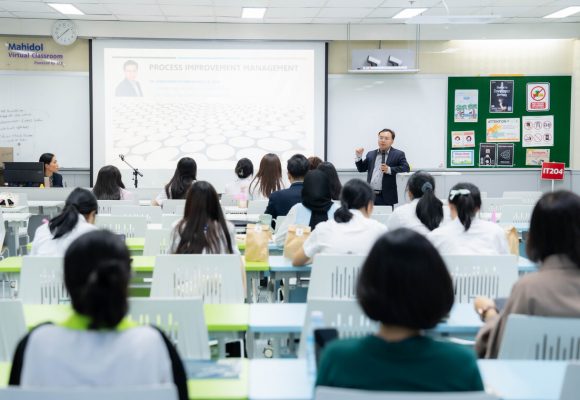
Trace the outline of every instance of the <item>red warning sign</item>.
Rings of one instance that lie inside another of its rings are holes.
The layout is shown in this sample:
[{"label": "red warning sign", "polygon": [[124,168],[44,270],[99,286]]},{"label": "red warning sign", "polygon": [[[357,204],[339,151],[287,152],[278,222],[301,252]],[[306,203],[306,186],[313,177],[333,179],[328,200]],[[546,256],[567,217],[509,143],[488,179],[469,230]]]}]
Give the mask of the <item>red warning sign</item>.
[{"label": "red warning sign", "polygon": [[550,83],[527,83],[527,111],[548,111],[550,108],[549,98],[550,94]]}]

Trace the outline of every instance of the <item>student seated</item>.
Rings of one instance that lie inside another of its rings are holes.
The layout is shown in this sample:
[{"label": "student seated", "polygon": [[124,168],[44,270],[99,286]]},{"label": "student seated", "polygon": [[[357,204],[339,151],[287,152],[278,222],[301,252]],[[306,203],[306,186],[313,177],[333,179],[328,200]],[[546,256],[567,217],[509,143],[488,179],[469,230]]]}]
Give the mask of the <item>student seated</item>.
[{"label": "student seated", "polygon": [[81,188],[76,188],[67,197],[63,211],[48,222],[38,227],[33,240],[30,255],[39,256],[64,256],[67,249],[78,237],[86,233],[97,229],[94,225],[98,207],[97,200],[91,191]]},{"label": "student seated", "polygon": [[174,175],[168,183],[152,202],[152,205],[157,206],[162,206],[164,201],[168,199],[185,199],[188,191],[192,184],[192,183],[196,181],[197,167],[195,160],[189,157],[182,157],[178,163]]},{"label": "student seated", "polygon": [[39,157],[39,162],[42,162],[44,165],[44,170],[45,182],[48,177],[48,186],[44,185],[47,187],[63,187],[63,180],[62,176],[56,172],[59,170],[59,165],[56,158],[54,154],[50,153],[44,153]]},{"label": "student seated", "polygon": [[267,200],[272,193],[284,189],[284,184],[282,178],[282,171],[280,159],[276,154],[268,153],[262,157],[257,174],[254,177],[250,183],[249,188],[249,200]]},{"label": "student seated", "polygon": [[509,315],[520,314],[540,316],[580,318],[580,195],[567,191],[557,191],[544,194],[535,206],[532,214],[526,246],[526,251],[530,260],[538,262],[540,266],[538,272],[524,275],[513,287],[510,296],[500,314],[493,299],[483,297],[477,298],[473,304],[485,323],[476,338],[476,349],[479,356],[487,358],[497,358],[503,334]]},{"label": "student seated", "polygon": [[278,227],[275,241],[278,246],[283,246],[287,235],[289,226],[295,224],[310,226],[312,232],[319,223],[332,219],[338,207],[332,200],[331,196],[329,180],[325,173],[319,170],[312,170],[307,173],[305,177],[301,194],[302,201],[292,206],[282,224]]},{"label": "student seated", "polygon": [[487,255],[495,255],[510,254],[506,236],[504,231],[498,224],[480,219],[477,215],[481,207],[481,197],[479,189],[475,185],[468,183],[458,183],[449,192],[449,208],[452,221],[428,233],[427,237],[442,254]]},{"label": "student seated", "polygon": [[300,154],[295,154],[287,161],[287,175],[291,185],[289,188],[276,191],[270,194],[268,205],[264,214],[272,215],[273,220],[276,220],[280,216],[285,216],[289,213],[290,208],[301,201],[301,193],[302,191],[304,178],[309,169],[308,161],[304,155]]},{"label": "student seated", "polygon": [[183,366],[175,348],[161,331],[151,326],[138,326],[124,317],[128,310],[127,292],[131,276],[131,259],[127,247],[117,235],[107,231],[95,231],[82,236],[73,243],[67,251],[64,260],[64,279],[66,288],[70,295],[74,312],[67,320],[58,324],[43,324],[34,329],[22,339],[16,350],[8,384],[37,388],[93,386],[137,386],[173,383],[177,386],[180,400],[188,400],[186,378]]},{"label": "student seated", "polygon": [[460,345],[434,340],[421,334],[423,330],[432,328],[449,313],[454,301],[452,280],[440,255],[425,237],[413,231],[403,228],[383,235],[375,243],[362,267],[357,285],[357,298],[362,309],[369,318],[379,322],[379,330],[377,334],[361,338],[333,341],[324,348],[318,370],[317,385],[367,390],[389,391],[445,392],[456,391],[483,391],[483,386],[473,351]]},{"label": "student seated", "polygon": [[236,180],[226,185],[225,190],[225,194],[232,195],[244,195],[247,200],[249,192],[249,186],[253,176],[253,165],[251,161],[247,158],[243,158],[238,161],[234,170],[236,176]]},{"label": "student seated", "polygon": [[346,183],[341,192],[340,208],[335,211],[333,220],[320,223],[304,243],[303,248],[298,251],[293,260],[293,266],[305,265],[311,258],[320,253],[367,255],[377,238],[387,231],[386,226],[370,218],[374,205],[374,194],[372,188],[364,181],[357,179],[352,179]]},{"label": "student seated", "polygon": [[316,156],[311,156],[307,158],[309,165],[309,170],[313,170],[318,168],[318,167],[323,161],[320,157]]},{"label": "student seated", "polygon": [[121,173],[117,167],[110,165],[108,165],[101,168],[98,173],[96,182],[92,190],[98,200],[133,200],[133,194],[129,191],[125,189],[125,185],[122,181]]},{"label": "student seated", "polygon": [[328,162],[322,162],[318,165],[317,169],[322,171],[326,174],[329,179],[331,191],[332,200],[339,200],[342,187],[342,185],[339,179],[337,171],[335,167],[332,163]]},{"label": "student seated", "polygon": [[435,195],[435,181],[429,172],[417,171],[408,180],[406,191],[411,202],[407,204],[395,208],[387,223],[389,230],[394,230],[400,228],[408,228],[424,235],[437,228],[438,228],[444,217],[442,202]]}]

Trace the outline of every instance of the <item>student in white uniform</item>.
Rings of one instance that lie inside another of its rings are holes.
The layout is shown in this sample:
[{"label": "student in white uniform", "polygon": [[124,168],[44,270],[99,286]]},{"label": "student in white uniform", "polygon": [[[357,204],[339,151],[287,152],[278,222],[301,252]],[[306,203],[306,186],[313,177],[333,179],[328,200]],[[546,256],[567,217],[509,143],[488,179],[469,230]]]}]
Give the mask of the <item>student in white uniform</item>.
[{"label": "student in white uniform", "polygon": [[133,200],[133,194],[125,188],[120,171],[116,166],[108,165],[101,168],[98,173],[96,182],[92,191],[98,200]]},{"label": "student in white uniform", "polygon": [[237,163],[235,169],[236,179],[232,182],[226,185],[225,190],[225,194],[236,196],[243,195],[247,201],[249,190],[249,186],[252,179],[254,170],[253,165],[250,159],[246,158],[241,158]]},{"label": "student in white uniform", "polygon": [[341,206],[334,212],[334,219],[319,224],[304,243],[303,248],[298,251],[293,260],[293,265],[297,266],[306,264],[308,260],[321,253],[367,255],[378,238],[387,231],[386,226],[370,218],[374,205],[374,194],[369,184],[359,179],[352,179],[346,183],[342,189],[340,201]]},{"label": "student in white uniform", "polygon": [[30,254],[34,256],[64,256],[65,252],[72,242],[80,236],[86,233],[97,229],[94,225],[98,208],[97,199],[91,191],[81,188],[76,188],[69,195],[66,200],[64,209],[59,215],[53,218],[47,223],[40,226],[36,230]]},{"label": "student in white uniform", "polygon": [[194,159],[188,157],[184,157],[179,160],[173,177],[152,202],[152,205],[157,206],[163,206],[164,200],[171,199],[185,199],[187,192],[191,186],[196,180],[197,172],[197,165]]},{"label": "student in white uniform", "polygon": [[260,162],[259,168],[257,173],[252,180],[249,186],[249,200],[268,200],[272,192],[278,191],[285,188],[282,178],[282,169],[280,159],[276,154],[268,153],[263,156]]},{"label": "student in white uniform", "polygon": [[307,172],[305,177],[301,194],[302,202],[291,207],[285,219],[277,230],[275,241],[278,246],[283,246],[285,242],[289,226],[294,224],[310,226],[312,233],[318,224],[333,218],[335,212],[338,208],[338,205],[332,201],[330,183],[328,177],[323,171],[316,169]]},{"label": "student in white uniform", "polygon": [[393,212],[387,223],[389,230],[394,230],[400,228],[408,228],[424,235],[437,228],[442,221],[444,216],[442,202],[435,195],[435,182],[431,174],[423,171],[417,171],[408,180],[406,191],[411,202],[407,204],[397,207]]},{"label": "student in white uniform", "polygon": [[489,255],[510,254],[506,236],[503,229],[495,223],[482,220],[477,216],[481,206],[481,198],[479,189],[475,185],[468,183],[458,183],[449,192],[449,205],[452,221],[430,232],[427,236],[441,254]]},{"label": "student in white uniform", "polygon": [[58,324],[43,324],[34,329],[21,340],[15,352],[8,384],[34,388],[97,386],[137,386],[175,383],[180,400],[188,400],[187,383],[183,366],[175,348],[161,331],[151,326],[139,326],[125,318],[128,308],[127,292],[131,276],[131,259],[127,247],[119,237],[108,231],[94,231],[82,236],[71,245],[64,258],[64,281],[71,298],[73,311],[68,319]]}]

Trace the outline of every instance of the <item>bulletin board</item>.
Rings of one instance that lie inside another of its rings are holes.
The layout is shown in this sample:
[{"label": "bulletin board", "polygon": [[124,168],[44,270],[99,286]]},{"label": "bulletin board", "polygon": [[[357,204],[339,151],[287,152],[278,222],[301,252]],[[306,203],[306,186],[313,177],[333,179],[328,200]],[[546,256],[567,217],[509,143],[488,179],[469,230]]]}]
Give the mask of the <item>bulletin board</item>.
[{"label": "bulletin board", "polygon": [[447,134],[447,168],[539,168],[542,161],[564,162],[569,168],[570,158],[571,116],[571,76],[491,76],[487,77],[448,77]]}]

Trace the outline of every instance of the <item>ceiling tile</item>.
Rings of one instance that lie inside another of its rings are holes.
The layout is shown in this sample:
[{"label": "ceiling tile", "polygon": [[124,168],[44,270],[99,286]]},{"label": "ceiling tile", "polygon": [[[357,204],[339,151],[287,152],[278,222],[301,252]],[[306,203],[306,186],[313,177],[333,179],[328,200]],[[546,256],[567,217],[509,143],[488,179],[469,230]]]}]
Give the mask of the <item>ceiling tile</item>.
[{"label": "ceiling tile", "polygon": [[29,2],[17,1],[1,1],[0,4],[2,8],[6,11],[12,11],[31,12],[42,13],[55,12],[55,10],[46,4],[40,1]]},{"label": "ceiling tile", "polygon": [[105,6],[100,4],[88,4],[84,3],[82,4],[78,3],[80,4],[75,4],[76,7],[84,13],[87,14],[109,14],[111,13],[109,9]]},{"label": "ceiling tile", "polygon": [[265,15],[265,18],[286,18],[290,19],[295,18],[311,18],[317,16],[320,10],[319,8],[268,8]]},{"label": "ceiling tile", "polygon": [[166,21],[166,17],[165,16],[157,15],[123,15],[121,14],[116,16],[123,21],[132,21],[153,22],[161,22]]},{"label": "ceiling tile", "polygon": [[161,16],[163,15],[159,6],[155,5],[139,5],[138,7],[134,5],[118,4],[110,4],[107,6],[113,14],[119,15],[123,15],[154,16]]},{"label": "ceiling tile", "polygon": [[392,8],[378,8],[374,10],[369,14],[367,18],[390,18],[395,15],[402,10],[400,7],[394,7]]},{"label": "ceiling tile", "polygon": [[0,11],[0,18],[14,18],[14,15],[8,12],[4,11]]},{"label": "ceiling tile", "polygon": [[61,19],[66,17],[61,14],[56,12],[52,13],[45,13],[27,12],[16,11],[11,13],[17,18],[34,19]]},{"label": "ceiling tile", "polygon": [[82,20],[103,21],[116,21],[120,19],[116,16],[111,14],[105,15],[100,14],[96,15],[87,15],[75,16],[75,20]]},{"label": "ceiling tile", "polygon": [[216,6],[241,7],[268,7],[269,0],[213,0],[213,4]]},{"label": "ceiling tile", "polygon": [[101,0],[101,3],[106,4],[128,5],[133,5],[134,7],[138,7],[143,4],[150,5],[157,4],[157,0]]},{"label": "ceiling tile", "polygon": [[359,18],[322,18],[316,17],[318,18],[313,18],[312,23],[329,24],[341,24],[354,23],[358,23],[362,20]]},{"label": "ceiling tile", "polygon": [[221,23],[243,23],[250,24],[263,23],[263,19],[243,19],[240,17],[236,18],[232,17],[216,17],[216,22]]},{"label": "ceiling tile", "polygon": [[213,7],[205,6],[185,6],[163,5],[159,6],[164,16],[196,16],[213,17],[214,15]]},{"label": "ceiling tile", "polygon": [[275,18],[269,19],[271,18],[265,18],[263,22],[270,23],[292,24],[307,24],[311,22],[313,18]]},{"label": "ceiling tile", "polygon": [[324,6],[327,0],[270,0],[269,7],[311,7],[309,8],[316,7],[320,7]]},{"label": "ceiling tile", "polygon": [[213,6],[213,1],[211,0],[157,0],[157,4],[162,5],[171,5],[192,6]]},{"label": "ceiling tile", "polygon": [[221,6],[219,7],[214,7],[214,16],[218,17],[229,17],[240,18],[242,13],[242,7],[225,6]]},{"label": "ceiling tile", "polygon": [[317,16],[320,18],[340,18],[349,19],[363,18],[370,14],[370,12],[373,10],[369,8],[322,8]]},{"label": "ceiling tile", "polygon": [[354,7],[367,7],[372,8],[379,7],[385,0],[354,0],[356,1],[350,0],[328,0],[324,7],[347,7],[345,8]]},{"label": "ceiling tile", "polygon": [[361,20],[362,25],[363,24],[380,24],[397,23],[401,23],[401,21],[399,20],[394,20],[391,18],[365,18]]},{"label": "ceiling tile", "polygon": [[166,21],[173,22],[184,22],[205,23],[211,23],[216,22],[216,18],[214,17],[186,16],[168,16]]}]

